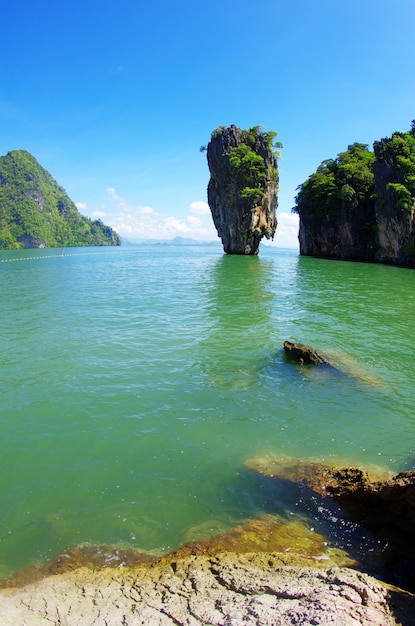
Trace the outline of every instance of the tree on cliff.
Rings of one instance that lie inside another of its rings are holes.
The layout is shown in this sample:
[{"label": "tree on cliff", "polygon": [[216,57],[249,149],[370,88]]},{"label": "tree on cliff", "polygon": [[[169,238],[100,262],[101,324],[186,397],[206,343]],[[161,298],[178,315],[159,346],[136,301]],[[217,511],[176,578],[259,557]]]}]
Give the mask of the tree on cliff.
[{"label": "tree on cliff", "polygon": [[392,192],[395,196],[396,205],[402,210],[411,212],[414,208],[415,200],[415,126],[413,120],[411,132],[406,133],[396,132],[389,138],[382,139],[374,144],[375,151],[377,162],[387,164],[390,169],[391,179],[386,184],[386,191]]},{"label": "tree on cliff", "polygon": [[22,150],[15,150],[0,158],[0,249],[51,247],[120,245],[121,241],[118,235],[100,220],[92,220],[80,214],[77,208],[65,191],[37,161],[29,152]]},{"label": "tree on cliff", "polygon": [[342,257],[341,248],[346,245],[348,258],[361,258],[363,249],[365,255],[370,256],[374,244],[373,235],[373,227],[375,218],[373,205],[374,183],[373,167],[374,155],[365,144],[355,143],[348,147],[347,151],[338,154],[336,159],[324,160],[316,171],[298,189],[294,211],[300,215],[300,253],[308,255]]},{"label": "tree on cliff", "polygon": [[414,121],[410,132],[399,132],[374,143],[374,151],[370,151],[367,145],[358,143],[349,146],[347,152],[340,153],[336,159],[324,161],[310,177],[298,189],[294,211],[300,215],[300,254],[313,256],[386,262],[415,267],[415,229],[414,224],[415,202],[415,126]]},{"label": "tree on cliff", "polygon": [[348,146],[347,151],[338,154],[337,158],[323,161],[315,173],[310,176],[303,184],[298,187],[298,193],[295,199],[296,205],[293,210],[301,216],[307,216],[318,226],[319,221],[327,215],[340,218],[342,210],[346,207],[361,210],[369,205],[374,192],[374,177],[373,173],[374,153],[368,150],[368,145],[358,143]]},{"label": "tree on cliff", "polygon": [[212,214],[213,220],[226,252],[230,254],[257,254],[261,237],[273,238],[277,226],[276,211],[277,207],[278,175],[277,161],[282,144],[274,142],[276,131],[263,131],[259,125],[243,131],[232,124],[230,127],[221,126],[214,130],[207,148],[207,155],[210,177],[208,188],[208,201]]}]

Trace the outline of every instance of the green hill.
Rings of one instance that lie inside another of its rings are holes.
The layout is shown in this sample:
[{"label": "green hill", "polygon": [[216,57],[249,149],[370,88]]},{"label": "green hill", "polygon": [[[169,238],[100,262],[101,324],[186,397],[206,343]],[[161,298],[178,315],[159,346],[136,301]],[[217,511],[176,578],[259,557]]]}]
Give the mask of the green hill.
[{"label": "green hill", "polygon": [[0,158],[0,249],[84,246],[97,246],[120,245],[121,241],[118,234],[100,220],[93,220],[81,215],[73,202],[67,195],[65,191],[37,161],[29,152],[22,150],[15,150]]}]

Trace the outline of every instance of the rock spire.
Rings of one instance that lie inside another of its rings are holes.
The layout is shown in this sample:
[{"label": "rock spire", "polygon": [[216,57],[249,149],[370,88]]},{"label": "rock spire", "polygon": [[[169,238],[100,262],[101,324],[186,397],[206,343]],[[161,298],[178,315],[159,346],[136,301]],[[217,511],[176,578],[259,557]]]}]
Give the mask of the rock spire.
[{"label": "rock spire", "polygon": [[213,133],[207,148],[207,157],[210,174],[210,180],[208,186],[208,201],[218,234],[222,241],[225,252],[229,254],[254,255],[258,254],[260,241],[264,236],[268,239],[273,238],[277,227],[277,210],[278,175],[277,156],[272,143],[277,133],[272,131],[264,132],[259,126],[244,131],[233,125],[218,127]]}]

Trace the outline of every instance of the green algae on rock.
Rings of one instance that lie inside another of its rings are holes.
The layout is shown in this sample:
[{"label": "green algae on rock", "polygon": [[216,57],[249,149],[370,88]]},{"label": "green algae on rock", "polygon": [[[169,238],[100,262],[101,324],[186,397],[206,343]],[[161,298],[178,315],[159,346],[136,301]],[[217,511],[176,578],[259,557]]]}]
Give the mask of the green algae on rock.
[{"label": "green algae on rock", "polygon": [[273,458],[261,457],[246,461],[246,467],[278,481],[287,482],[297,487],[313,501],[320,511],[324,511],[326,504],[330,511],[331,501],[337,508],[336,515],[342,517],[344,525],[349,522],[367,529],[376,539],[378,550],[366,546],[366,553],[361,551],[360,568],[371,551],[374,558],[370,558],[370,566],[385,580],[415,593],[415,562],[414,539],[415,517],[415,471],[402,472],[393,476],[387,469],[352,467],[331,461],[302,460],[282,456]]}]

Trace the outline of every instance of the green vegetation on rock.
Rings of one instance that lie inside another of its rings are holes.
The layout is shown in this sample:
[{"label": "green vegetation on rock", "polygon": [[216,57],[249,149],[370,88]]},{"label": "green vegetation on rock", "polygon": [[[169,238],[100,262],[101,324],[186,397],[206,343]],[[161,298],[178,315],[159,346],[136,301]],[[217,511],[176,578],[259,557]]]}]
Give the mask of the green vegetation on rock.
[{"label": "green vegetation on rock", "polygon": [[274,163],[267,163],[266,159],[259,149],[259,140],[264,139],[269,149],[275,158],[279,158],[279,152],[278,148],[282,148],[282,144],[278,142],[274,145],[273,141],[277,135],[277,131],[263,131],[261,126],[256,126],[246,130],[241,130],[240,144],[230,149],[229,153],[229,157],[231,169],[231,180],[240,190],[241,198],[247,199],[255,203],[260,203],[262,199],[268,180],[278,183],[278,171]]},{"label": "green vegetation on rock", "polygon": [[415,203],[415,123],[412,121],[412,128],[410,132],[396,132],[389,138],[385,138],[375,143],[374,145],[377,161],[386,165],[391,173],[386,184],[386,191],[395,195],[396,201],[396,206],[403,211],[413,212]]},{"label": "green vegetation on rock", "polygon": [[296,205],[293,210],[301,216],[306,215],[317,225],[324,216],[340,217],[342,209],[346,206],[355,209],[366,210],[373,201],[374,185],[373,165],[375,158],[373,152],[369,150],[367,145],[358,143],[348,146],[347,151],[338,154],[337,158],[323,161],[315,173],[311,175],[307,181],[300,185],[298,194],[296,198]]},{"label": "green vegetation on rock", "polygon": [[390,137],[374,142],[373,152],[365,144],[355,143],[334,159],[323,161],[316,171],[298,189],[294,211],[300,215],[300,253],[305,255],[384,262],[415,267],[415,228],[414,224],[415,206],[415,120],[409,132],[396,132]]},{"label": "green vegetation on rock", "polygon": [[15,150],[0,158],[0,249],[52,247],[120,245],[121,241],[118,235],[100,220],[93,220],[81,215],[75,205],[63,189],[29,152],[22,150]]},{"label": "green vegetation on rock", "polygon": [[226,252],[230,254],[257,254],[260,241],[264,237],[273,238],[277,223],[276,213],[278,202],[277,198],[279,177],[278,166],[279,150],[283,145],[275,141],[276,131],[264,131],[261,126],[255,126],[247,130],[232,126],[218,126],[212,133],[211,139],[207,147],[207,159],[211,177],[208,186],[208,202],[212,212],[212,217]]},{"label": "green vegetation on rock", "polygon": [[252,149],[249,145],[242,143],[241,145],[231,148],[229,156],[231,168],[231,173],[233,181],[241,187],[241,198],[248,198],[259,202],[262,197],[267,177],[267,169],[263,158]]}]

